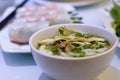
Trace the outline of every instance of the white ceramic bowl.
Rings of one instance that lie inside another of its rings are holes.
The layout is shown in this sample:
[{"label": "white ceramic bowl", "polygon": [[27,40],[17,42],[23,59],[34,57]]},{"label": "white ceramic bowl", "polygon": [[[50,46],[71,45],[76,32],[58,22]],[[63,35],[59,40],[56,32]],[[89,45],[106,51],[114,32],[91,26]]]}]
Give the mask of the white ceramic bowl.
[{"label": "white ceramic bowl", "polygon": [[[32,54],[37,64],[45,73],[54,78],[57,80],[90,80],[96,77],[104,71],[110,64],[116,49],[118,41],[117,37],[113,34],[106,30],[105,29],[94,26],[81,24],[61,24],[59,25],[55,25],[41,30],[32,35],[29,41],[29,44],[31,48],[32,52]],[[68,27],[75,30],[80,31],[78,30],[90,33],[97,34],[104,37],[109,40],[112,46],[109,50],[101,54],[96,55],[87,57],[77,58],[72,58],[58,57],[47,55],[43,53],[40,53],[35,47],[38,43],[38,41],[52,36],[55,35],[58,29],[61,25],[64,26]]]}]

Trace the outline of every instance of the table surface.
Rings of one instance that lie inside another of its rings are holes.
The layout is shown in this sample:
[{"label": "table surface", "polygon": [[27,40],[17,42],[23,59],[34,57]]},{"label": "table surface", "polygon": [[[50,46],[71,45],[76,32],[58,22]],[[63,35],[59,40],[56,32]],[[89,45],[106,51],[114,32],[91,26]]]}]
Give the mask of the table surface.
[{"label": "table surface", "polygon": [[[51,78],[44,73],[36,64],[32,56],[32,54],[17,54],[7,53],[3,53],[1,49],[0,50],[0,80],[55,80]],[[102,27],[104,27],[104,25],[102,21],[101,16],[100,10],[105,8],[109,6],[110,4],[111,6],[111,1],[109,0],[103,0],[103,1],[93,5],[85,6],[81,7],[77,7],[77,9],[82,17],[83,17],[83,21],[85,24],[96,25]],[[117,47],[116,53],[114,57],[110,67],[102,74],[99,76],[101,77],[96,80],[120,80],[120,76],[119,78],[120,72],[120,49],[118,48]]]}]

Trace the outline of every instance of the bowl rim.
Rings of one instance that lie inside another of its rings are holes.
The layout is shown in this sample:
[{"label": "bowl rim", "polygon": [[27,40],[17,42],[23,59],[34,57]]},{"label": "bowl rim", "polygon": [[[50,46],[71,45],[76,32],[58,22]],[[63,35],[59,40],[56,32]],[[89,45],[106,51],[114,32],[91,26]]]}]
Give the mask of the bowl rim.
[{"label": "bowl rim", "polygon": [[[115,48],[116,48],[116,47],[118,43],[118,39],[116,35],[105,29],[100,27],[100,26],[91,25],[85,24],[78,24],[71,23],[67,24],[60,24],[51,26],[40,30],[36,32],[31,36],[29,40],[29,45],[31,49],[32,47],[31,51],[32,49],[36,52],[38,52],[36,53],[46,57],[55,59],[66,60],[84,60],[94,58],[96,58],[106,54],[110,52]],[[73,25],[77,25],[90,27],[104,30],[105,31],[112,35],[115,39],[115,42],[112,47],[108,50],[100,54],[99,54],[92,56],[81,57],[75,58],[77,57],[73,58],[75,57],[69,57],[55,56],[48,55],[41,53],[40,54],[40,50],[39,52],[32,44],[32,41],[34,37],[42,31],[52,28],[57,27],[62,25],[66,25],[64,26]]]}]

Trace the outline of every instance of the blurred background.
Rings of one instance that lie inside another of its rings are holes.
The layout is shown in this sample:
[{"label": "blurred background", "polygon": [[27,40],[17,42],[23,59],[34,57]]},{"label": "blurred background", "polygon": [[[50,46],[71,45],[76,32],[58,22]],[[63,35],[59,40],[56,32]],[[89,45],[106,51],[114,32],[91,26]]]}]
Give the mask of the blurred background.
[{"label": "blurred background", "polygon": [[7,9],[9,7],[10,7],[14,6],[18,4],[22,1],[24,0],[0,0],[0,15],[2,15],[6,8]]}]

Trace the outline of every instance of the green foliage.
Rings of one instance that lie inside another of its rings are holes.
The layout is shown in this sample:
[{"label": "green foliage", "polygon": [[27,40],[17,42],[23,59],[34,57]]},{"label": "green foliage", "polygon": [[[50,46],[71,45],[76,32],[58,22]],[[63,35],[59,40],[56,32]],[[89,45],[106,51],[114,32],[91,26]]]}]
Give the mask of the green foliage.
[{"label": "green foliage", "polygon": [[120,37],[120,6],[115,3],[114,0],[113,1],[114,7],[110,10],[110,14],[111,16],[114,20],[114,22],[112,22],[112,25],[115,25],[115,31],[117,36]]}]

